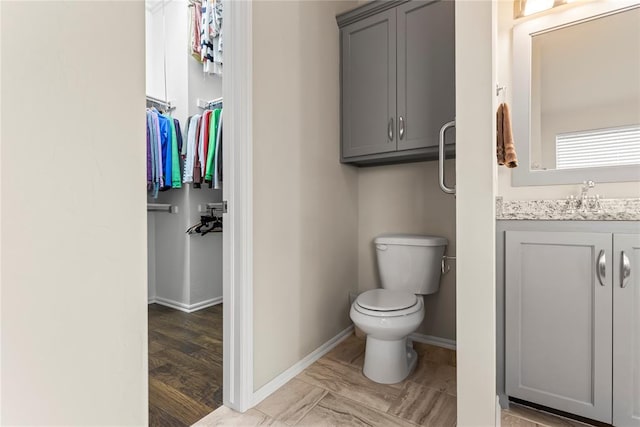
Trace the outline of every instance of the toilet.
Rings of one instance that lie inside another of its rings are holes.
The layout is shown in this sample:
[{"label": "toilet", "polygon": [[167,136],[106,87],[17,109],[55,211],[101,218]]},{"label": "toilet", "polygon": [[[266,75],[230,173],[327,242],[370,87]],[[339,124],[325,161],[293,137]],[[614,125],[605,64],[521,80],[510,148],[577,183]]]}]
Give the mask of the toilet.
[{"label": "toilet", "polygon": [[441,274],[441,261],[448,242],[446,238],[436,236],[395,234],[379,236],[374,239],[378,269],[383,289],[369,290],[359,295],[350,308],[350,316],[355,325],[367,335],[363,372],[366,377],[378,383],[391,384],[403,381],[415,368],[417,361],[417,355],[408,336],[418,328],[426,315],[422,296],[438,292]]}]

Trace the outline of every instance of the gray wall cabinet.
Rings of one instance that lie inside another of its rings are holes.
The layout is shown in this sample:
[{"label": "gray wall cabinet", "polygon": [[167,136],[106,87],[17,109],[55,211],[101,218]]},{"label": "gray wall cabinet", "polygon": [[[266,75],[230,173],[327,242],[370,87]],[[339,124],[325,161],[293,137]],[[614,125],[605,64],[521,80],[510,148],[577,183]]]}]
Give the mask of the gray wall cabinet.
[{"label": "gray wall cabinet", "polygon": [[498,391],[502,394],[618,426],[640,426],[640,232],[638,223],[620,223],[592,222],[579,224],[553,221],[505,221],[498,224],[497,250],[499,255],[497,296],[499,304],[503,303],[504,312],[498,315],[498,342],[504,336],[504,346],[498,345],[498,372],[504,368],[504,384],[498,378]]},{"label": "gray wall cabinet", "polygon": [[[341,161],[358,165],[378,164],[436,159],[440,127],[455,118],[455,7],[453,1],[414,1],[373,2],[338,17],[341,34]],[[452,157],[455,133],[450,131],[446,137],[448,157]]]},{"label": "gray wall cabinet", "polygon": [[396,106],[396,86],[388,83],[396,80],[396,12],[392,9],[378,14],[352,24],[343,30],[342,45],[343,58],[342,65],[343,70],[342,77],[342,126],[343,156],[352,158],[359,156],[396,151],[397,145],[395,116]]}]

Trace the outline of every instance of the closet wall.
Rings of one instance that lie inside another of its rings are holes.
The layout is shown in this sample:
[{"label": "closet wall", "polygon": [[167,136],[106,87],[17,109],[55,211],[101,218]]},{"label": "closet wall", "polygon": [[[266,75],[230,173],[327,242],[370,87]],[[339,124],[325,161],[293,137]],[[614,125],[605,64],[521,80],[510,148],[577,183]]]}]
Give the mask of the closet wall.
[{"label": "closet wall", "polygon": [[[222,200],[222,191],[207,188],[195,189],[189,184],[181,188],[159,193],[158,199],[148,198],[149,203],[165,203],[178,206],[178,213],[174,214],[154,212],[148,214],[149,300],[187,309],[192,309],[222,300],[222,233],[210,233],[204,236],[185,234],[186,229],[199,221],[201,208],[208,203]],[[179,120],[184,135],[189,116],[204,111],[197,107],[197,99],[211,100],[222,96],[221,77],[203,73],[201,64],[191,57],[188,50],[189,36],[188,28],[189,12],[187,0],[159,1],[146,1],[146,35],[147,95],[171,101],[176,108],[171,115]],[[166,90],[165,85],[165,66],[166,70]]]}]

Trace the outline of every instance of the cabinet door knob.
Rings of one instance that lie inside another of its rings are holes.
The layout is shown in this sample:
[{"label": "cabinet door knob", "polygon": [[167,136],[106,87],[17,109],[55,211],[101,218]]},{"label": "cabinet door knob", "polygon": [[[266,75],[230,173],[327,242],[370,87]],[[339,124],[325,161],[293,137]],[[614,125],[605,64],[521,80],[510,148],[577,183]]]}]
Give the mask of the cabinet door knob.
[{"label": "cabinet door knob", "polygon": [[628,284],[631,271],[630,260],[623,250],[621,253],[621,272],[620,277],[621,275],[620,284],[621,288],[625,288]]},{"label": "cabinet door knob", "polygon": [[394,137],[394,121],[393,117],[391,117],[388,126],[388,137],[390,141],[393,141]]},{"label": "cabinet door knob", "polygon": [[399,139],[402,140],[405,132],[405,122],[403,117],[401,115],[399,118]]},{"label": "cabinet door knob", "polygon": [[601,285],[601,286],[605,286],[607,284],[605,283],[606,277],[606,260],[605,251],[601,250],[598,257],[596,270],[598,279]]}]

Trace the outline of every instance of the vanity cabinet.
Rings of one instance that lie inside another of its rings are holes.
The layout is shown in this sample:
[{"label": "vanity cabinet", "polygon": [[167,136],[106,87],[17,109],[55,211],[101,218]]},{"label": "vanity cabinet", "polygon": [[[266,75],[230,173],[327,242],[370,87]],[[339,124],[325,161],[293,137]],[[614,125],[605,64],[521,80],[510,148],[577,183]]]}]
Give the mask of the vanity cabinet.
[{"label": "vanity cabinet", "polygon": [[612,296],[610,278],[600,285],[596,272],[600,261],[605,263],[606,272],[611,273],[612,259],[611,234],[594,233],[506,231],[506,303],[507,395],[604,422],[610,421],[612,400]]},{"label": "vanity cabinet", "polygon": [[562,231],[562,225],[550,229],[542,225],[539,229],[535,225],[527,230],[506,230],[504,234],[505,368],[506,395],[584,417],[621,426],[640,426],[640,274],[640,234],[578,231]]},{"label": "vanity cabinet", "polygon": [[[440,127],[455,118],[455,9],[453,1],[375,1],[338,17],[341,40],[341,162],[359,165],[376,164],[437,158]],[[453,153],[454,131],[446,134],[447,154]]]},{"label": "vanity cabinet", "polygon": [[613,389],[613,424],[617,426],[640,426],[640,234],[614,234],[613,276]]}]

